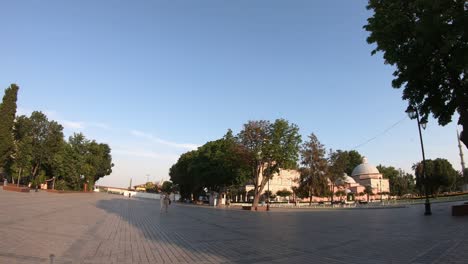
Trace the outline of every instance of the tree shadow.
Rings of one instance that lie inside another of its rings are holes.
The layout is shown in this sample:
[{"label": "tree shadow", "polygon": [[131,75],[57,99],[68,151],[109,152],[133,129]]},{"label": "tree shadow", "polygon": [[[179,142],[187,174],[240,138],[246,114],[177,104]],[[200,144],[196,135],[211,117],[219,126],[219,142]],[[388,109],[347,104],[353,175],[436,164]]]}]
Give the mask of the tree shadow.
[{"label": "tree shadow", "polygon": [[[97,207],[111,214],[104,225],[112,225],[116,228],[105,228],[93,231],[100,237],[106,238],[105,243],[118,243],[124,252],[123,256],[131,256],[135,258],[135,249],[131,247],[132,252],[128,252],[128,243],[137,244],[145,250],[138,248],[138,254],[143,254],[154,262],[201,263],[245,263],[264,262],[290,257],[296,251],[287,249],[280,243],[256,243],[253,238],[262,223],[262,219],[268,219],[267,214],[251,212],[223,210],[187,205],[171,204],[168,213],[161,212],[159,200],[128,198],[114,198],[97,201]],[[98,258],[107,255],[106,248],[113,247],[109,244],[103,247],[102,252],[98,249],[94,257]],[[257,214],[256,218],[251,216]]]}]

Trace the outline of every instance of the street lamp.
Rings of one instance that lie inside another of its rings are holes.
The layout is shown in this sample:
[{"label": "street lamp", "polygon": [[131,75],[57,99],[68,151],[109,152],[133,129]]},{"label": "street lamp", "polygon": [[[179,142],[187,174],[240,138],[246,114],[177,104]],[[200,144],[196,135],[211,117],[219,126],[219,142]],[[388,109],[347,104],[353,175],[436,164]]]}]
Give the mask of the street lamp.
[{"label": "street lamp", "polygon": [[419,134],[421,146],[423,161],[423,178],[425,193],[425,211],[424,215],[432,215],[431,208],[431,206],[428,195],[428,190],[426,172],[426,168],[425,155],[423,141],[422,137],[421,126],[424,130],[426,127],[426,122],[421,122],[420,120],[418,111],[416,107],[412,107],[407,110],[408,116],[412,119],[416,118],[417,119]]},{"label": "street lamp", "polygon": [[379,177],[380,183],[380,197],[381,203],[383,203],[383,199],[382,186],[382,176]]},{"label": "street lamp", "polygon": [[270,209],[270,189],[269,187],[270,183],[270,179],[268,179],[268,188],[267,186],[268,192],[267,190],[268,195],[267,206],[266,210],[269,211]]}]

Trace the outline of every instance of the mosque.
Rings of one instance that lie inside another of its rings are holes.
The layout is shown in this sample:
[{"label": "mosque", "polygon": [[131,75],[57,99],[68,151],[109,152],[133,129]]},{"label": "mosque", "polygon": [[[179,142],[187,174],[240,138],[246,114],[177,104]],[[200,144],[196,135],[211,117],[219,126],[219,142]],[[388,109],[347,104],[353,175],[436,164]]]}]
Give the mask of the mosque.
[{"label": "mosque", "polygon": [[344,188],[347,194],[351,193],[354,196],[358,196],[364,192],[366,186],[370,186],[374,195],[371,195],[372,199],[387,198],[387,194],[385,194],[380,197],[379,193],[390,193],[389,179],[384,179],[382,174],[378,170],[375,166],[369,164],[367,158],[364,157],[361,164],[355,167],[353,171],[351,176],[344,175],[343,179],[337,181],[337,189]]},{"label": "mosque", "polygon": [[[342,191],[346,192],[346,197],[348,201],[357,199],[360,200],[367,200],[367,195],[362,196],[367,185],[371,187],[373,195],[368,196],[370,200],[374,200],[387,199],[390,191],[388,179],[384,179],[382,175],[375,166],[369,164],[367,158],[364,157],[361,164],[355,167],[351,176],[345,174],[343,178],[335,182],[335,186],[333,192]],[[280,170],[280,172],[274,176],[270,183],[269,188],[273,195],[279,190],[288,190],[292,192],[292,188],[299,185],[299,181],[300,175],[299,171],[293,170]],[[254,186],[252,185],[246,185],[244,191],[245,193],[235,197],[235,201],[245,201],[253,199],[253,195],[248,192],[253,190]],[[312,201],[317,202],[328,201],[330,197],[316,197],[312,197]],[[308,201],[309,197],[303,200]],[[268,190],[266,187],[264,191]]]}]

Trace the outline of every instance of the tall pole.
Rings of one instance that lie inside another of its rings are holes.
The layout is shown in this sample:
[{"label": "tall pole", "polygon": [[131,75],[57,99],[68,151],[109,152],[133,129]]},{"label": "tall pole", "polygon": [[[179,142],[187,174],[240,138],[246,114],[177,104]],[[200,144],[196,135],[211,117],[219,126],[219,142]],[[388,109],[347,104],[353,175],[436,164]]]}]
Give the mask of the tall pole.
[{"label": "tall pole", "polygon": [[268,179],[268,185],[267,190],[268,188],[268,194],[267,207],[267,211],[271,210],[270,209],[270,189],[269,187],[270,183],[270,179]]},{"label": "tall pole", "polygon": [[459,133],[457,128],[457,136],[459,151],[459,153],[461,161],[462,173],[463,173],[466,167],[465,166],[463,150],[461,143],[461,142],[460,138]]},{"label": "tall pole", "polygon": [[380,198],[382,204],[383,201],[382,186],[382,176],[379,178],[380,182]]},{"label": "tall pole", "polygon": [[431,206],[428,195],[428,183],[426,173],[426,165],[424,148],[422,136],[421,127],[420,121],[419,114],[416,108],[415,108],[418,125],[419,134],[420,138],[421,147],[422,151],[423,163],[423,174],[425,194],[425,211],[424,215],[432,215],[431,208]]}]

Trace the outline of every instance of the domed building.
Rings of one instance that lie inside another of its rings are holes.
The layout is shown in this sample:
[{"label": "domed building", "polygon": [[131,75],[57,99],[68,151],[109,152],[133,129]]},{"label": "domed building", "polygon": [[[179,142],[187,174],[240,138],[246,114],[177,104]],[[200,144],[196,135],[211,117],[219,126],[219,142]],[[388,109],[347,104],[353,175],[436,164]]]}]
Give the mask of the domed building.
[{"label": "domed building", "polygon": [[389,179],[384,179],[382,174],[378,170],[375,166],[369,164],[367,158],[364,157],[361,164],[355,167],[353,171],[351,176],[355,182],[362,186],[371,186],[374,194],[385,192],[390,192],[389,183]]}]

